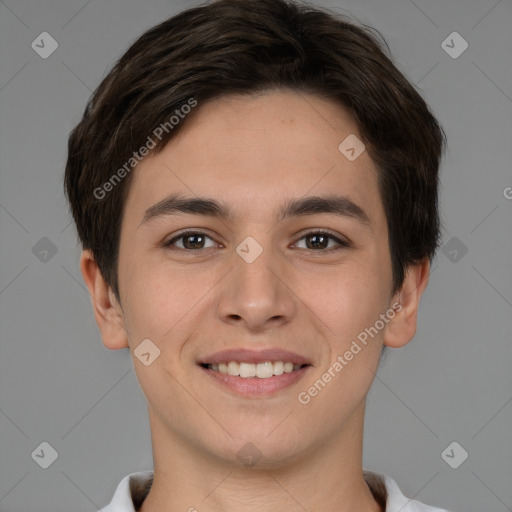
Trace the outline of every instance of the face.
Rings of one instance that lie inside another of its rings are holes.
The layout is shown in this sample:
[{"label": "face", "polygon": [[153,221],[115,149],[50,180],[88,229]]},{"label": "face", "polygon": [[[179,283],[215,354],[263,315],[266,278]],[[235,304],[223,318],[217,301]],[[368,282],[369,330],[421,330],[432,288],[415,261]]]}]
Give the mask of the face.
[{"label": "face", "polygon": [[[364,401],[376,371],[393,302],[391,266],[386,219],[378,189],[376,169],[366,151],[351,162],[337,147],[351,133],[361,139],[356,125],[342,106],[313,96],[281,91],[250,97],[230,96],[199,105],[175,138],[158,154],[144,159],[135,170],[125,206],[120,239],[119,282],[122,321],[140,385],[148,401],[151,417],[167,434],[219,459],[236,461],[240,449],[250,442],[268,464],[304,455],[347,434],[356,412],[364,410]],[[151,363],[145,366],[133,353],[144,339],[149,349]],[[211,202],[176,209],[171,196],[187,201],[205,199]],[[228,372],[258,376],[248,378],[226,374],[222,363],[231,363]],[[333,200],[312,202],[311,197]]]}]

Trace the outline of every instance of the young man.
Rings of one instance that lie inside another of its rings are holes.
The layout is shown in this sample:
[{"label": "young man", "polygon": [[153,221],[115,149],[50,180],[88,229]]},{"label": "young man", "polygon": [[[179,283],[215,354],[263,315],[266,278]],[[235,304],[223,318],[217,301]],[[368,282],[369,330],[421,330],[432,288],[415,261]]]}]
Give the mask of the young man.
[{"label": "young man", "polygon": [[135,473],[123,478],[106,512],[243,511],[432,512],[440,510],[406,498],[391,477],[362,470],[362,449],[365,403],[384,346],[401,347],[414,338],[419,300],[427,284],[430,262],[440,241],[437,199],[438,168],[445,141],[444,133],[423,100],[384,53],[372,30],[313,8],[278,0],[222,0],[185,11],[147,32],[132,45],[94,93],[81,121],[70,136],[65,186],[83,249],[80,265],[104,344],[109,349],[130,348],[136,373],[148,403],[155,471]]}]

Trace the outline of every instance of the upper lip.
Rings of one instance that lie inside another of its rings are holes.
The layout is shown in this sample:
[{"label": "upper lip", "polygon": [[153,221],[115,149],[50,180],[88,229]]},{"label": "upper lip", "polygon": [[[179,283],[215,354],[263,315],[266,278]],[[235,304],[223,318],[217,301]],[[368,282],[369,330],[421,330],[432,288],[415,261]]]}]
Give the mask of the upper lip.
[{"label": "upper lip", "polygon": [[276,361],[291,362],[294,364],[306,365],[311,363],[305,357],[289,351],[276,348],[270,348],[257,351],[250,349],[229,349],[217,352],[205,357],[198,362],[201,364],[216,364],[230,362],[230,361],[243,362],[256,364],[271,361]]}]

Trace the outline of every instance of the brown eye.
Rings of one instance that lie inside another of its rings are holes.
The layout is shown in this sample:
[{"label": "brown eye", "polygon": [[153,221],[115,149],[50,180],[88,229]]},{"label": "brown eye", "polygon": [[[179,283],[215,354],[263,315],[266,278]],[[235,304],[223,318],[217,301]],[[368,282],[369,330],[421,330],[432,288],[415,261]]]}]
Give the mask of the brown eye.
[{"label": "brown eye", "polygon": [[[200,232],[192,231],[187,231],[189,232],[184,232],[175,237],[164,244],[165,247],[173,248],[175,247],[179,249],[186,250],[196,250],[208,248],[204,246],[206,238],[213,241],[209,236],[204,233]],[[177,244],[177,242],[182,242],[182,245]]]},{"label": "brown eye", "polygon": [[[343,248],[349,247],[349,244],[328,232],[323,232],[320,231],[316,232],[310,232],[303,236],[300,240],[306,240],[305,249],[314,250],[312,251],[328,252],[331,250],[335,250]],[[334,241],[337,245],[329,247],[329,241]]]},{"label": "brown eye", "polygon": [[308,235],[304,238],[307,240],[306,245],[309,249],[324,249],[328,247],[330,237],[326,236],[322,234],[311,234],[313,235]]}]

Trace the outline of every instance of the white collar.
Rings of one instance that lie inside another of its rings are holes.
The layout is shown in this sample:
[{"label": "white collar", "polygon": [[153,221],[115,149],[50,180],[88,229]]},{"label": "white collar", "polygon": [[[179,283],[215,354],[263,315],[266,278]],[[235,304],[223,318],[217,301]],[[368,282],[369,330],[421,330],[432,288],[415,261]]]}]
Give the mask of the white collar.
[{"label": "white collar", "polygon": [[[136,512],[134,503],[140,503],[153,476],[152,470],[138,472],[132,473],[124,477],[120,482],[111,501],[106,507],[102,508],[100,512]],[[366,474],[368,474],[374,478],[381,478],[387,491],[386,512],[450,512],[444,509],[429,506],[416,500],[412,500],[404,496],[394,479],[386,475],[364,470]]]}]

